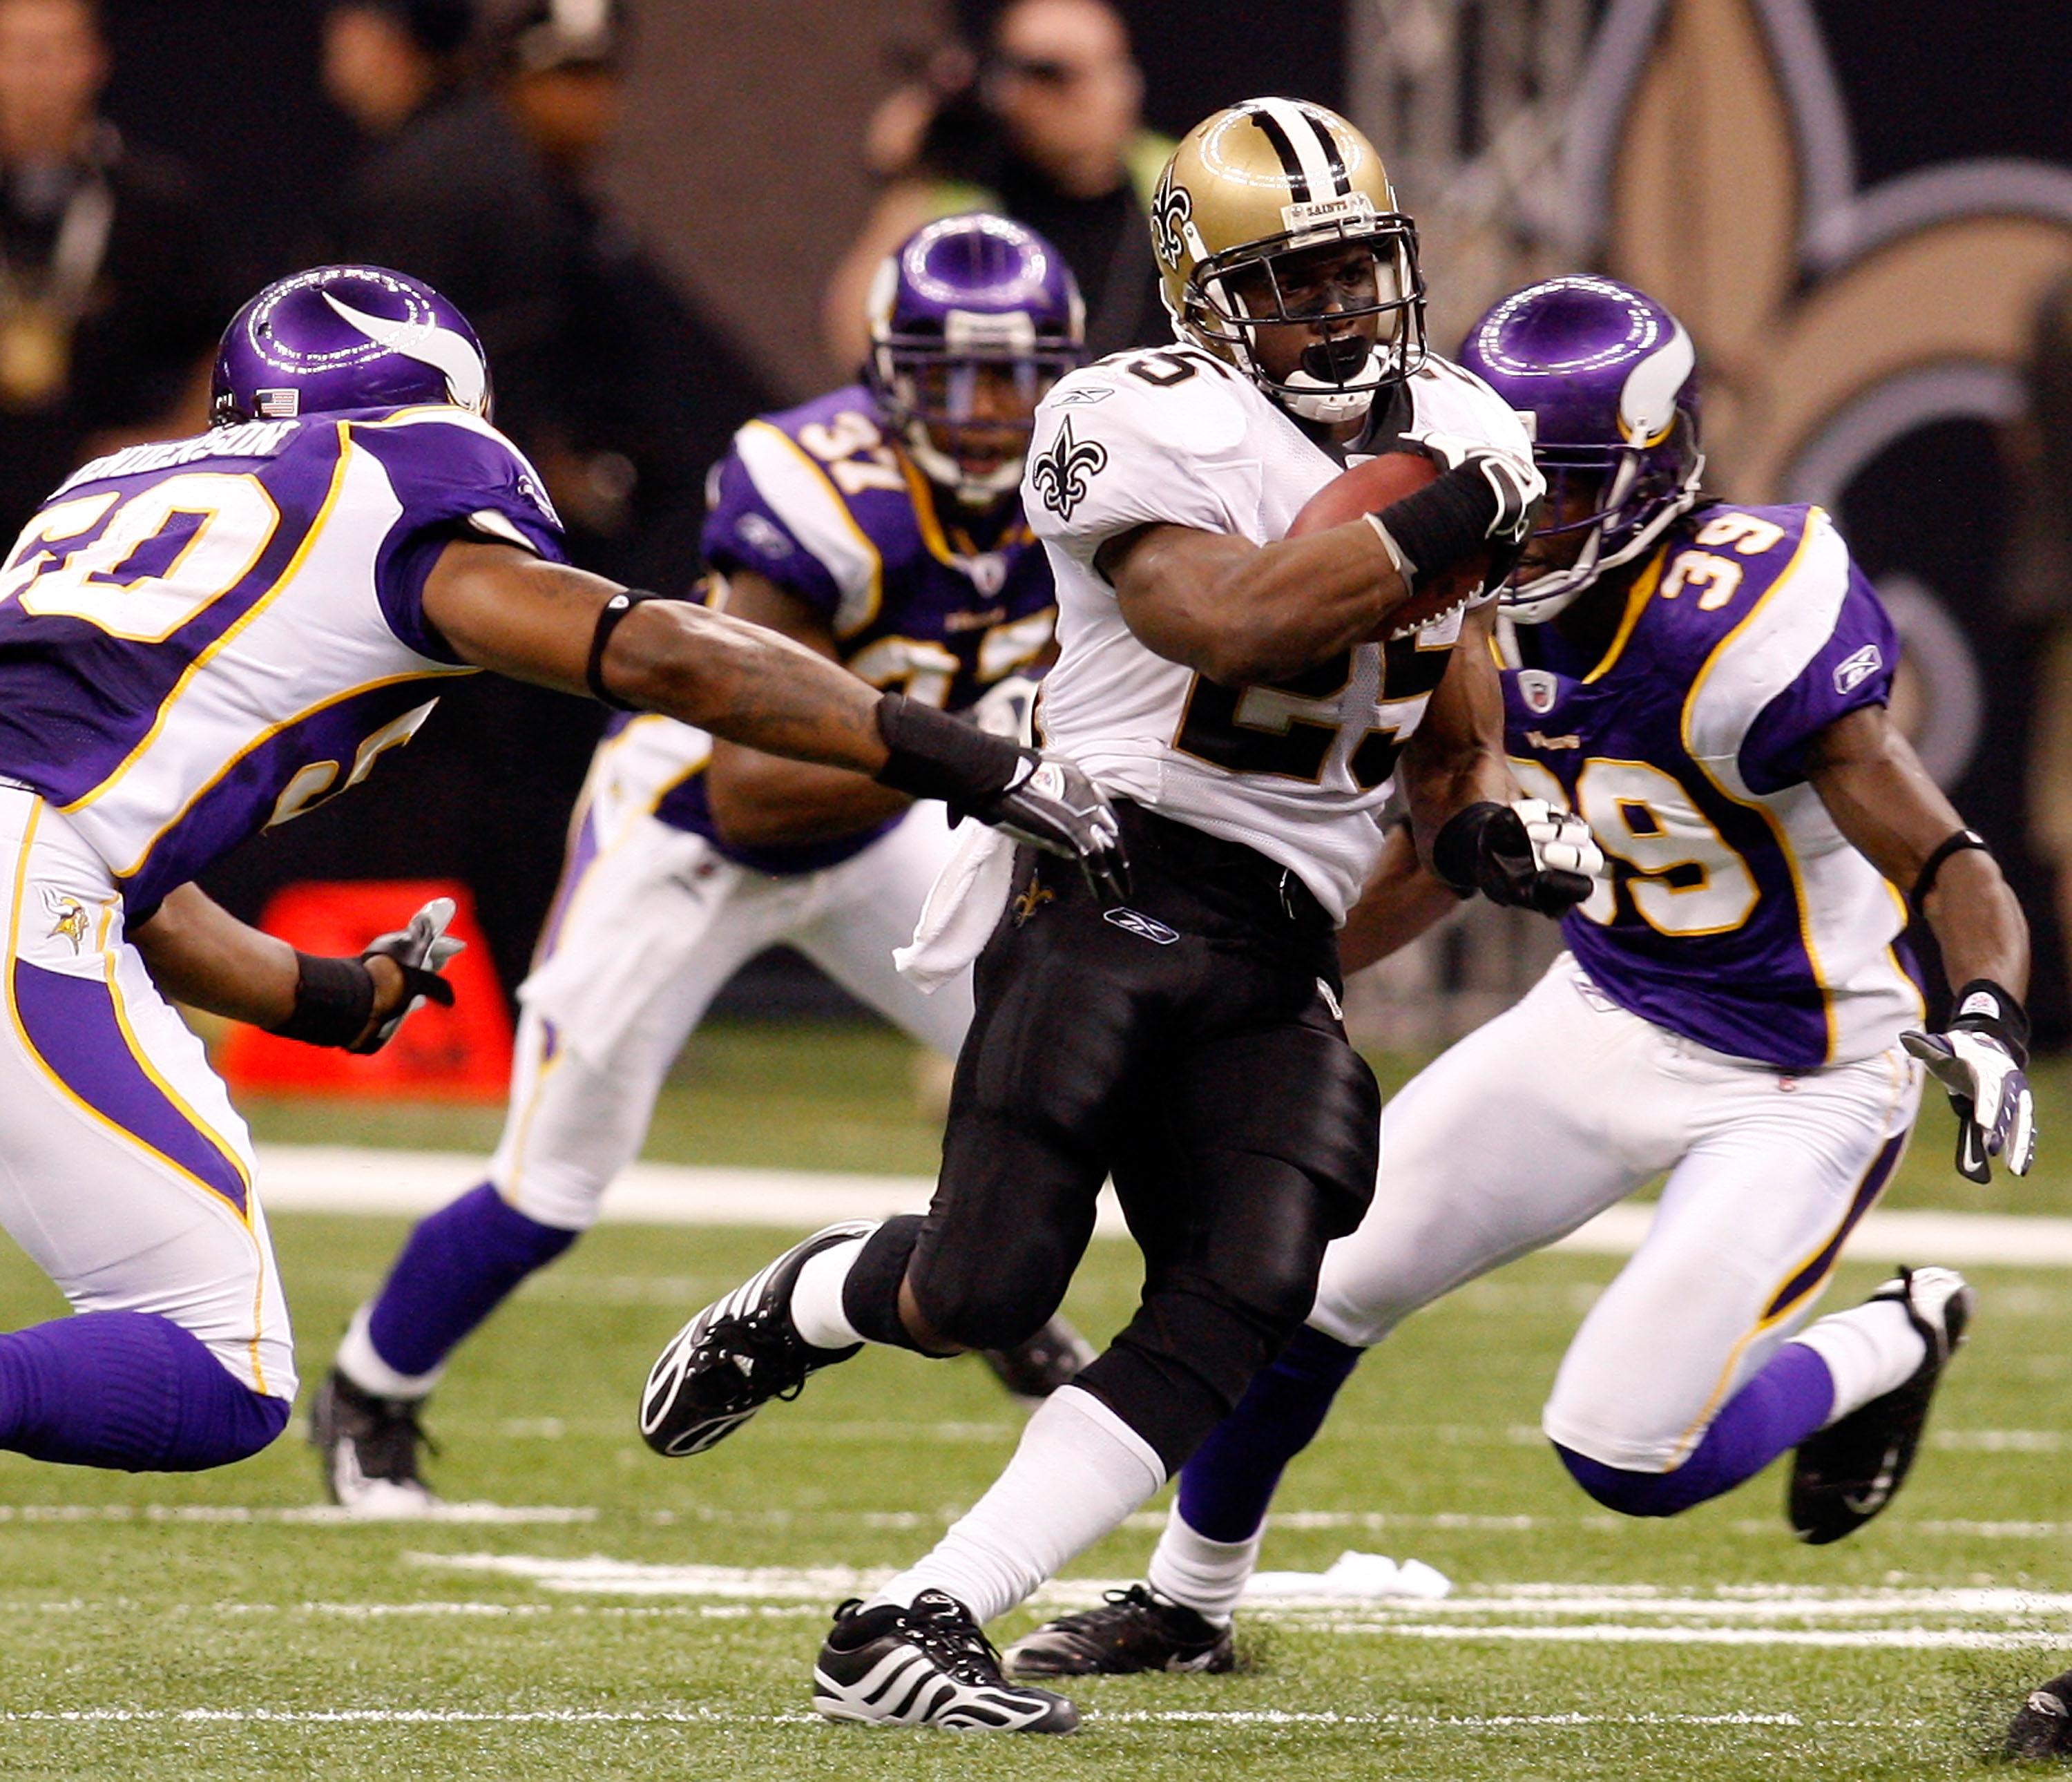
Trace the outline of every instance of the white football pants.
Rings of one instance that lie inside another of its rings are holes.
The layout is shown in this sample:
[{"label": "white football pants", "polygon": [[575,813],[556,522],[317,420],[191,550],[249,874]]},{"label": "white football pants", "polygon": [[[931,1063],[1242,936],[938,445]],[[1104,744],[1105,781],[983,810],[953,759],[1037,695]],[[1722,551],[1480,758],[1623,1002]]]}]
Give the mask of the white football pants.
[{"label": "white football pants", "polygon": [[746,961],[772,944],[791,945],[846,990],[923,1043],[954,1057],[972,1015],[968,972],[926,996],[896,973],[892,952],[909,941],[925,898],[953,844],[942,805],[925,802],[856,857],[816,873],[775,877],[726,861],[708,841],[638,812],[584,836],[594,813],[580,810],[569,873],[533,972],[519,993],[521,1006],[510,1105],[490,1177],[504,1200],[531,1219],[563,1229],[587,1229],[612,1179],[639,1154],[664,1075],[717,994]]},{"label": "white football pants", "polygon": [[162,995],[125,935],[123,904],[107,867],[58,812],[33,792],[0,786],[0,872],[6,899],[4,1021],[0,1021],[0,1223],[80,1312],[127,1311],[162,1316],[191,1331],[245,1385],[287,1399],[297,1387],[288,1315],[254,1179],[249,1136],[197,1039]]},{"label": "white football pants", "polygon": [[1564,1357],[1542,1418],[1549,1438],[1603,1464],[1632,1471],[1670,1471],[1689,1455],[1720,1408],[1808,1318],[1848,1233],[1896,1169],[1920,1099],[1920,1069],[1899,1050],[1797,1077],[1712,1052],[1610,1004],[1564,953],[1523,1001],[1447,1051],[1387,1105],[1377,1196],[1361,1227],[1327,1249],[1311,1325],[1344,1343],[1371,1346],[1409,1314],[1462,1283],[1560,1238],[1666,1171],[1668,1178],[1646,1240],[1590,1310]]}]

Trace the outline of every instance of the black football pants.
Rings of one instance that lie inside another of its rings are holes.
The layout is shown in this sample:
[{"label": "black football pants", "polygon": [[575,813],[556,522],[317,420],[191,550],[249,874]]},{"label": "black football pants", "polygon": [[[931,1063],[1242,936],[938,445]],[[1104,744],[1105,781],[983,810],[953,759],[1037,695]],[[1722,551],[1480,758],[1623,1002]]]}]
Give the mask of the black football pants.
[{"label": "black football pants", "polygon": [[1101,1397],[1177,1470],[1309,1314],[1325,1244],[1357,1226],[1372,1195],[1378,1163],[1379,1092],[1334,1012],[1340,982],[1332,922],[1299,879],[1256,852],[1125,803],[1120,805],[1134,880],[1129,908],[1104,911],[1070,862],[1025,854],[1013,899],[976,966],[976,1014],[957,1064],[938,1191],[914,1241],[906,1276],[921,1311],[938,1334],[970,1348],[1003,1348],[1028,1338],[1055,1311],[1091,1236],[1099,1189],[1111,1173],[1146,1269],[1137,1315],[1076,1383]]}]

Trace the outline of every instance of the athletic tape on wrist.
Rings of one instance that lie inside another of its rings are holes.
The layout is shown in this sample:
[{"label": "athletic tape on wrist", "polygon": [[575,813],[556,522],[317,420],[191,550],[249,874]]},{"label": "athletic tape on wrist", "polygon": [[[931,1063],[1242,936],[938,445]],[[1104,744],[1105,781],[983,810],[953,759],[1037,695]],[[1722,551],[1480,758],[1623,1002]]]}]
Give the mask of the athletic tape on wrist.
[{"label": "athletic tape on wrist", "polygon": [[285,1038],[314,1046],[349,1048],[367,1026],[376,997],[372,973],[360,959],[310,955],[297,952],[298,978],[294,1011],[286,1020],[267,1031]]},{"label": "athletic tape on wrist", "polygon": [[1376,516],[1388,539],[1412,566],[1407,577],[1414,590],[1424,579],[1489,548],[1490,530],[1501,511],[1498,497],[1486,477],[1470,465],[1448,471],[1423,488],[1389,504]]},{"label": "athletic tape on wrist", "polygon": [[2029,1019],[2021,1002],[2004,988],[1990,979],[1979,978],[1967,982],[1955,994],[1946,1031],[1959,1030],[1978,1032],[2000,1041],[2007,1048],[2018,1066],[2025,1068],[2028,1060]]},{"label": "athletic tape on wrist", "polygon": [[664,597],[648,591],[627,589],[613,596],[599,611],[593,633],[586,668],[586,681],[593,696],[606,706],[621,711],[636,711],[646,709],[627,702],[610,691],[602,677],[602,660],[610,640],[618,627],[637,605]]},{"label": "athletic tape on wrist", "polygon": [[1925,917],[1922,906],[1944,865],[1955,854],[1973,850],[1985,852],[1990,856],[1992,850],[1982,835],[1967,827],[1955,832],[1937,846],[1924,864],[1907,899],[1913,914],[1918,920]]},{"label": "athletic tape on wrist", "polygon": [[1478,866],[1483,836],[1490,824],[1503,816],[1509,807],[1493,800],[1483,800],[1463,807],[1446,821],[1434,839],[1432,858],[1434,871],[1440,879],[1465,898],[1480,888]]},{"label": "athletic tape on wrist", "polygon": [[977,807],[1014,784],[1033,754],[1009,739],[986,733],[942,711],[894,692],[882,695],[877,708],[878,728],[888,751],[887,760],[874,776],[878,783],[914,797],[939,799],[960,813]]}]

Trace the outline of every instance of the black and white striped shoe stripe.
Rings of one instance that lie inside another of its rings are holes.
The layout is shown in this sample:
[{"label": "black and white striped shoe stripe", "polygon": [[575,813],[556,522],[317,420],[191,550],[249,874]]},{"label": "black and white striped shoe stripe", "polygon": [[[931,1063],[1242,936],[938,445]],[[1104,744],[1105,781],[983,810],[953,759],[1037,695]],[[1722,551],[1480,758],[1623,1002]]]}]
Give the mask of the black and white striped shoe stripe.
[{"label": "black and white striped shoe stripe", "polygon": [[1349,175],[1338,145],[1328,130],[1308,108],[1295,101],[1278,98],[1256,101],[1244,109],[1272,145],[1291,183],[1291,193],[1294,202],[1302,203],[1345,194],[1351,189]]},{"label": "black and white striped shoe stripe", "polygon": [[845,1685],[816,1666],[814,1707],[826,1718],[887,1724],[963,1726],[1009,1730],[1044,1718],[1052,1710],[1050,1698],[1035,1694],[961,1684],[945,1673],[919,1648],[902,1644],[855,1682]]}]

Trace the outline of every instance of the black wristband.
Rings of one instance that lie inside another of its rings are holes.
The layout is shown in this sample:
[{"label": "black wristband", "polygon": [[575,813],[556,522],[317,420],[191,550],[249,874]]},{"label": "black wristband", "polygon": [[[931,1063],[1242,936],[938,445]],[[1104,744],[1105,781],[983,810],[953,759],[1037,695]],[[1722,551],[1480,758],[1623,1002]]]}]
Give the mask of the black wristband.
[{"label": "black wristband", "polygon": [[599,611],[594,630],[586,664],[586,681],[593,696],[604,705],[621,711],[635,711],[646,709],[625,702],[610,691],[602,677],[602,659],[611,636],[630,612],[640,603],[664,597],[648,591],[627,589],[613,596]]},{"label": "black wristband", "polygon": [[1445,883],[1465,896],[1472,894],[1480,885],[1478,866],[1484,832],[1490,822],[1503,816],[1509,807],[1491,800],[1470,805],[1456,812],[1439,830],[1432,846],[1434,873]]},{"label": "black wristband", "polygon": [[1969,981],[1955,993],[1945,1031],[1960,1030],[1978,1032],[1998,1041],[2007,1049],[2018,1066],[2026,1068],[2030,1027],[2025,1010],[2019,1000],[1994,981],[1980,978]]},{"label": "black wristband", "polygon": [[889,751],[887,760],[874,777],[880,784],[915,797],[939,799],[960,813],[968,811],[1013,785],[1022,775],[1026,755],[1019,744],[983,731],[944,712],[896,693],[886,693],[877,706],[877,725]]},{"label": "black wristband", "polygon": [[298,973],[294,1010],[287,1020],[268,1031],[285,1038],[314,1046],[349,1048],[365,1029],[372,1010],[376,989],[371,971],[360,960],[311,955],[297,952]]},{"label": "black wristband", "polygon": [[1380,510],[1376,516],[1407,560],[1413,590],[1462,561],[1490,548],[1489,532],[1500,513],[1497,495],[1486,477],[1470,465],[1445,471],[1430,484]]},{"label": "black wristband", "polygon": [[1954,855],[1963,851],[1976,850],[1992,854],[1988,842],[1976,832],[1967,828],[1959,829],[1944,839],[1932,852],[1918,874],[1907,899],[1913,914],[1918,919],[1924,919],[1923,904],[1945,863]]}]

